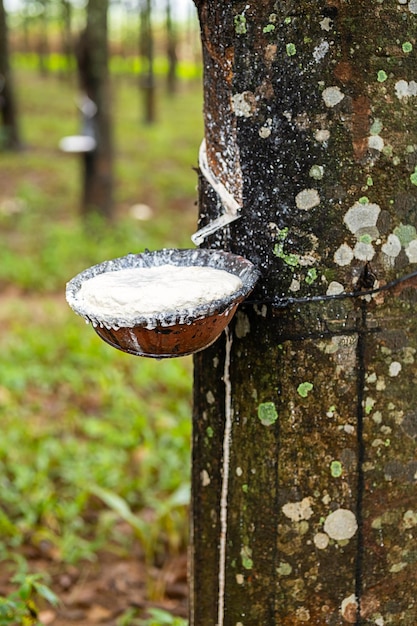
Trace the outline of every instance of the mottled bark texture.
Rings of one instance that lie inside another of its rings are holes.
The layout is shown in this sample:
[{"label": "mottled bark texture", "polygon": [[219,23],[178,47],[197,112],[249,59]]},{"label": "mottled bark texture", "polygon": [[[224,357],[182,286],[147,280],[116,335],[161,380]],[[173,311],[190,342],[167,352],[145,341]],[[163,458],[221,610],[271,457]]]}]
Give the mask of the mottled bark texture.
[{"label": "mottled bark texture", "polygon": [[94,212],[108,219],[112,218],[113,211],[113,152],[111,108],[109,88],[108,51],[108,39],[107,20],[108,0],[89,0],[87,7],[87,27],[81,36],[76,49],[80,86],[83,93],[91,99],[97,107],[97,111],[93,118],[94,131],[97,142],[97,148],[84,156],[84,175],[83,196],[81,210],[84,217]]},{"label": "mottled bark texture", "polygon": [[0,149],[15,150],[21,147],[19,130],[18,125],[18,117],[9,58],[8,34],[7,17],[4,5],[3,0],[0,0],[0,117],[1,121],[0,136]]},{"label": "mottled bark texture", "polygon": [[[195,356],[195,396],[193,449],[193,581],[191,623],[195,626],[255,626],[312,624],[413,625],[417,623],[417,454],[417,362],[416,280],[389,284],[417,270],[417,116],[416,44],[417,4],[414,0],[374,2],[326,0],[196,2],[200,18],[204,59],[205,129],[210,167],[243,205],[241,218],[204,244],[244,255],[261,268],[262,278],[248,302],[241,306],[226,335],[210,348]],[[200,224],[213,220],[223,210],[219,199],[202,178],[200,186]],[[355,298],[343,294],[382,288],[380,292]]]}]

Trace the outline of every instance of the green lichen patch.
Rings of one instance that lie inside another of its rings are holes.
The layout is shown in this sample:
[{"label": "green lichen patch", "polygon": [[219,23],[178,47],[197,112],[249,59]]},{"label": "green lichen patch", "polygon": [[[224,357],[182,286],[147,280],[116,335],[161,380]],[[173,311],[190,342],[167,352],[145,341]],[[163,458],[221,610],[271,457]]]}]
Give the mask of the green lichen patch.
[{"label": "green lichen patch", "polygon": [[287,237],[289,228],[284,228],[281,230],[279,230],[277,235],[278,241],[275,245],[273,251],[274,255],[281,259],[284,263],[292,267],[297,267],[299,264],[299,259],[298,255],[291,253],[286,253],[284,249],[284,243]]},{"label": "green lichen patch", "polygon": [[278,413],[275,404],[270,401],[259,404],[258,409],[258,417],[261,422],[264,426],[269,426],[275,423],[278,418]]},{"label": "green lichen patch", "polygon": [[292,56],[296,55],[296,47],[294,43],[290,43],[286,44],[286,52],[288,56]]},{"label": "green lichen patch", "polygon": [[417,238],[417,233],[416,228],[412,225],[402,224],[402,223],[394,229],[394,233],[398,238],[402,246],[405,248],[414,240]]},{"label": "green lichen patch", "polygon": [[402,44],[402,49],[404,53],[409,53],[413,50],[413,46],[411,42],[407,41]]},{"label": "green lichen patch", "polygon": [[275,29],[275,25],[273,24],[269,24],[263,28],[263,33],[265,33],[265,34],[273,32]]},{"label": "green lichen patch", "polygon": [[379,134],[383,128],[383,124],[381,120],[377,118],[375,118],[370,128],[370,134],[373,135],[379,135]]},{"label": "green lichen patch", "polygon": [[240,552],[241,559],[243,567],[248,570],[252,569],[253,565],[252,554],[252,550],[248,547],[250,546],[243,546]]},{"label": "green lichen patch", "polygon": [[342,476],[343,472],[343,467],[341,462],[336,460],[335,460],[331,462],[330,469],[332,477],[336,478]]},{"label": "green lichen patch", "polygon": [[313,383],[307,381],[302,383],[297,387],[297,392],[302,398],[306,398],[311,390],[313,389]]},{"label": "green lichen patch", "polygon": [[307,273],[307,275],[305,279],[305,282],[310,285],[314,283],[317,279],[318,275],[316,268],[310,268]]},{"label": "green lichen patch", "polygon": [[282,561],[281,561],[279,565],[276,569],[278,575],[281,576],[288,576],[290,575],[292,571],[292,567],[288,562]]},{"label": "green lichen patch", "polygon": [[383,70],[379,70],[377,74],[377,78],[378,82],[384,82],[386,81],[388,77],[387,73]]},{"label": "green lichen patch", "polygon": [[246,34],[247,32],[247,22],[246,18],[244,14],[239,14],[234,16],[234,25],[236,34]]},{"label": "green lichen patch", "polygon": [[410,180],[413,185],[417,186],[417,166],[416,166],[414,171],[410,176]]},{"label": "green lichen patch", "polygon": [[324,170],[323,166],[319,165],[314,165],[310,168],[309,173],[310,177],[311,177],[317,180],[321,180],[322,179],[324,174]]}]

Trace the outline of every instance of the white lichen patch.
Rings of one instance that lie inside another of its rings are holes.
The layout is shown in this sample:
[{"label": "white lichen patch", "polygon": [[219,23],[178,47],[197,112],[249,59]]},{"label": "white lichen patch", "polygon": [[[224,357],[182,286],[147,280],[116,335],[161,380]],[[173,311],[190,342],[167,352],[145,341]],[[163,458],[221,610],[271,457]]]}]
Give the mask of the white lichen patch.
[{"label": "white lichen patch", "polygon": [[284,515],[293,521],[298,522],[302,520],[308,520],[313,514],[312,503],[312,499],[309,497],[307,497],[302,500],[297,502],[290,502],[284,505],[282,508]]},{"label": "white lichen patch", "polygon": [[355,595],[351,593],[351,595],[345,598],[342,602],[340,611],[343,618],[346,622],[351,623],[357,623],[357,618],[358,610],[359,606]]},{"label": "white lichen patch", "polygon": [[322,94],[322,96],[325,104],[329,109],[335,106],[343,100],[345,96],[337,85],[325,88]]},{"label": "white lichen patch", "polygon": [[337,541],[347,540],[353,537],[357,531],[358,526],[355,514],[351,510],[340,508],[328,515],[324,523],[324,531],[327,533],[329,537]]},{"label": "white lichen patch", "polygon": [[299,279],[293,278],[291,283],[289,287],[290,291],[295,292],[299,291],[301,287],[301,283]]},{"label": "white lichen patch", "polygon": [[408,258],[410,263],[417,263],[417,239],[415,239],[411,241],[410,242],[405,249],[405,252]]},{"label": "white lichen patch", "polygon": [[313,55],[314,60],[318,63],[321,60],[325,57],[329,50],[329,42],[324,40],[318,45],[314,48]]},{"label": "white lichen patch", "polygon": [[235,94],[232,97],[232,109],[237,117],[243,117],[247,118],[252,116],[256,108],[256,99],[254,94],[248,90],[244,92]]},{"label": "white lichen patch", "polygon": [[355,258],[362,261],[368,261],[372,260],[375,255],[375,250],[372,244],[360,241],[356,243],[353,252]]},{"label": "white lichen patch", "polygon": [[401,363],[397,361],[393,361],[390,363],[389,370],[389,375],[390,377],[394,377],[398,376],[401,371],[402,367]]},{"label": "white lichen patch", "polygon": [[408,7],[409,11],[413,14],[417,14],[417,0],[410,0]]},{"label": "white lichen patch", "polygon": [[324,19],[319,22],[321,29],[325,31],[330,31],[332,27],[332,21],[329,17],[325,17]]},{"label": "white lichen patch", "polygon": [[321,532],[317,532],[313,539],[314,544],[316,548],[322,550],[327,548],[329,544],[329,536],[325,533]]},{"label": "white lichen patch", "polygon": [[315,189],[311,188],[309,189],[305,189],[297,194],[295,200],[297,208],[304,210],[309,210],[320,204],[320,197],[318,191]]},{"label": "white lichen patch", "polygon": [[384,254],[392,258],[396,258],[400,254],[401,250],[401,243],[398,237],[394,234],[390,234],[387,239],[386,243],[382,245],[381,249]]},{"label": "white lichen patch", "polygon": [[240,339],[243,338],[250,333],[250,324],[248,316],[241,311],[237,311],[236,320],[236,324],[235,331],[236,337]]},{"label": "white lichen patch", "polygon": [[405,512],[403,516],[403,525],[405,529],[409,529],[414,528],[417,524],[417,512],[413,510],[410,509]]},{"label": "white lichen patch", "polygon": [[413,80],[409,82],[403,79],[396,82],[395,87],[395,91],[397,98],[401,100],[408,97],[417,96],[417,82]]},{"label": "white lichen patch", "polygon": [[296,611],[296,617],[297,621],[302,622],[306,622],[310,621],[310,614],[309,610],[305,607],[299,607]]},{"label": "white lichen patch", "polygon": [[379,205],[374,203],[369,203],[363,204],[359,202],[355,202],[353,206],[351,206],[344,217],[344,221],[349,230],[355,235],[360,230],[362,234],[367,227],[376,227],[377,222],[381,209]]},{"label": "white lichen patch", "polygon": [[329,140],[330,136],[330,131],[326,129],[320,129],[315,132],[314,137],[318,142],[323,143],[327,142]]},{"label": "white lichen patch", "polygon": [[259,136],[262,138],[267,138],[271,135],[272,129],[272,118],[268,118],[264,124],[260,129],[259,132]]},{"label": "white lichen patch", "polygon": [[211,481],[210,477],[207,471],[208,470],[202,470],[200,474],[201,482],[203,487],[205,487],[209,485]]},{"label": "white lichen patch", "polygon": [[214,404],[215,400],[214,394],[213,394],[211,390],[209,390],[206,394],[206,399],[208,404]]},{"label": "white lichen patch", "polygon": [[314,179],[316,180],[320,180],[323,178],[324,174],[324,168],[322,165],[318,165],[316,164],[311,167],[309,171],[309,176]]},{"label": "white lichen patch", "polygon": [[348,244],[344,243],[336,250],[334,256],[334,260],[337,265],[341,266],[345,266],[350,264],[354,258],[354,254],[352,248]]},{"label": "white lichen patch", "polygon": [[344,292],[344,286],[340,283],[336,281],[331,281],[327,288],[326,295],[333,296],[331,295],[336,295],[340,294]]},{"label": "white lichen patch", "polygon": [[368,137],[368,147],[375,150],[380,151],[382,151],[384,147],[384,142],[383,138],[379,135],[372,135]]},{"label": "white lichen patch", "polygon": [[392,573],[398,573],[400,572],[407,567],[407,563],[405,562],[400,562],[392,565],[389,570]]}]

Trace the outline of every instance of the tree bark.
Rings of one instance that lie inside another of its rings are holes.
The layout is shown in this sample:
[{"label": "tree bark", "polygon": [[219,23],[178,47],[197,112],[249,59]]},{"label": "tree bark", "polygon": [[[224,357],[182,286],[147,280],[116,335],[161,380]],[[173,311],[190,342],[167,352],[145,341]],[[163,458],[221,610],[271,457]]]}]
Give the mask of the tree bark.
[{"label": "tree bark", "polygon": [[144,114],[144,121],[147,125],[156,122],[156,89],[154,69],[154,41],[152,23],[152,0],[143,0],[141,15],[141,34],[140,49],[142,58],[145,62],[145,70],[141,76],[141,88],[143,96]]},{"label": "tree bark", "polygon": [[71,26],[72,18],[72,6],[70,0],[61,0],[60,15],[61,44],[61,48],[64,60],[62,71],[62,76],[65,77],[70,75],[72,67],[72,30]]},{"label": "tree bark", "polygon": [[173,21],[171,0],[166,0],[166,27],[167,47],[166,45],[168,67],[167,76],[167,90],[170,95],[174,95],[177,90],[177,38],[176,27]]},{"label": "tree bark", "polygon": [[[204,245],[244,255],[258,266],[263,274],[255,291],[239,310],[227,331],[213,346],[195,356],[193,435],[192,558],[191,624],[197,626],[229,626],[321,624],[389,624],[417,624],[417,553],[416,458],[417,416],[414,397],[416,375],[417,323],[412,311],[416,296],[417,230],[417,139],[415,63],[416,4],[298,0],[284,3],[262,0],[255,3],[197,0],[204,58],[205,132],[210,169],[242,205],[241,218],[209,238]],[[205,179],[200,176],[200,225],[213,221],[224,209]]]},{"label": "tree bark", "polygon": [[21,148],[20,133],[19,133],[17,109],[12,78],[12,72],[10,67],[8,37],[7,17],[4,7],[3,0],[0,0],[0,112],[2,125],[0,139],[0,148],[8,150],[15,150]]},{"label": "tree bark", "polygon": [[92,213],[97,213],[109,220],[113,214],[113,152],[111,107],[109,89],[108,54],[107,20],[108,0],[89,0],[87,8],[87,26],[78,43],[76,52],[81,90],[97,106],[97,111],[92,120],[97,145],[94,151],[86,154],[84,160],[84,187],[82,205],[82,213],[84,217]]}]

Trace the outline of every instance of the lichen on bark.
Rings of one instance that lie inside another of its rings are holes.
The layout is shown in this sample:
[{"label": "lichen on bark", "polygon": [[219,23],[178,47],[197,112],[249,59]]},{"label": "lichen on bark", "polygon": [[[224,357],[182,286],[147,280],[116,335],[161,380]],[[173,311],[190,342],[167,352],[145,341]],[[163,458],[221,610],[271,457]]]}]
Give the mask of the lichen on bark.
[{"label": "lichen on bark", "polygon": [[[259,624],[412,624],[416,614],[414,586],[403,584],[415,567],[414,535],[417,524],[413,502],[416,492],[414,385],[417,330],[412,314],[416,282],[412,280],[366,297],[343,297],[343,292],[372,289],[415,270],[417,259],[417,188],[412,179],[416,167],[417,125],[412,112],[417,96],[414,37],[417,16],[408,5],[392,1],[370,5],[359,0],[349,2],[198,2],[205,63],[205,104],[206,136],[211,166],[226,187],[238,178],[243,202],[241,218],[205,243],[247,256],[263,273],[256,289],[230,326],[230,400],[225,401],[224,338],[196,357],[193,461],[194,581],[192,624],[227,626]],[[221,531],[219,495],[224,486],[225,404],[233,419],[228,442],[226,562],[221,576],[217,548]],[[214,193],[200,181],[200,221],[215,219],[223,208]],[[227,68],[218,64],[227,50]]]}]

